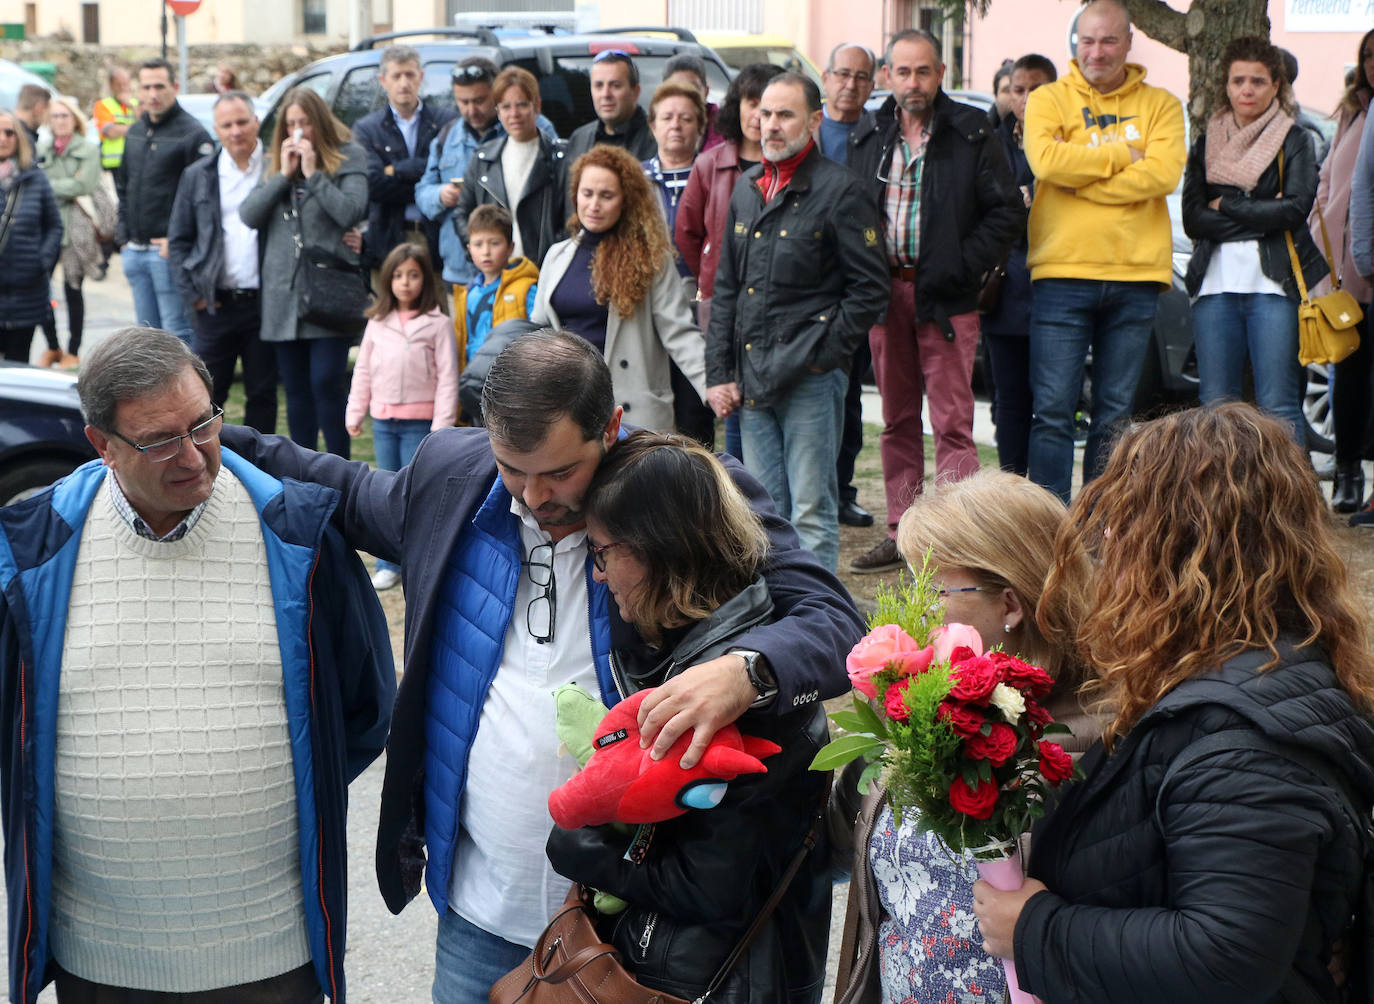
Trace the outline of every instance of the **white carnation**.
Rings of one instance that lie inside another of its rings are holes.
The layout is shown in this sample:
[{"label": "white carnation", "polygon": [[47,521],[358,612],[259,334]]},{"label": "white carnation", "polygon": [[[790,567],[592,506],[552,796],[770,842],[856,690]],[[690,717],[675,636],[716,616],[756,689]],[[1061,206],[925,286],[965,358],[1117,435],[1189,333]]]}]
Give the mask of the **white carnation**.
[{"label": "white carnation", "polygon": [[1001,711],[1006,721],[1015,722],[1020,715],[1024,714],[1026,707],[1024,698],[1020,691],[1004,683],[998,683],[993,690],[989,699],[991,704]]}]

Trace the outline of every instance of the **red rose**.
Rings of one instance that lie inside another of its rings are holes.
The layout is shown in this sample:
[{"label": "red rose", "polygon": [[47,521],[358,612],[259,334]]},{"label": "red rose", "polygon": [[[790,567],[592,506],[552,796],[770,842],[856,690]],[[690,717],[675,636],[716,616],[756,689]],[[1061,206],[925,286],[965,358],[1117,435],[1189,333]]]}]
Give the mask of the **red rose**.
[{"label": "red rose", "polygon": [[1027,663],[1013,656],[1002,653],[994,653],[993,657],[997,659],[1003,681],[1037,699],[1042,699],[1049,694],[1054,684],[1053,679],[1041,668]]},{"label": "red rose", "polygon": [[1074,770],[1074,763],[1070,755],[1063,750],[1057,743],[1043,741],[1038,744],[1040,755],[1040,772],[1051,785],[1056,787],[1064,781],[1071,778]]},{"label": "red rose", "polygon": [[998,785],[993,781],[980,782],[976,788],[970,789],[961,776],[955,779],[950,788],[949,797],[951,806],[956,810],[977,819],[989,819],[994,810],[999,792]]},{"label": "red rose", "polygon": [[990,734],[985,736],[980,733],[966,739],[964,745],[965,754],[973,759],[984,759],[989,761],[993,767],[1001,767],[1015,751],[1019,743],[1019,739],[1013,727],[1001,722],[992,724]]},{"label": "red rose", "polygon": [[888,688],[884,697],[884,710],[889,718],[901,723],[906,723],[909,718],[909,712],[905,703],[904,697],[906,689],[909,684],[909,678],[904,678],[892,683]]},{"label": "red rose", "polygon": [[1029,723],[1029,729],[1033,737],[1038,739],[1043,733],[1044,727],[1053,721],[1053,717],[1043,706],[1028,698],[1026,702],[1026,713]]},{"label": "red rose", "polygon": [[979,657],[979,652],[968,646],[957,646],[952,650],[948,661],[951,666],[957,665],[965,661]]},{"label": "red rose", "polygon": [[942,701],[937,711],[938,717],[949,721],[955,733],[966,738],[979,734],[986,717],[976,708],[947,699]]},{"label": "red rose", "polygon": [[1001,675],[994,661],[986,657],[972,657],[954,665],[950,675],[953,684],[949,696],[957,700],[986,704],[995,687],[1001,680]]}]

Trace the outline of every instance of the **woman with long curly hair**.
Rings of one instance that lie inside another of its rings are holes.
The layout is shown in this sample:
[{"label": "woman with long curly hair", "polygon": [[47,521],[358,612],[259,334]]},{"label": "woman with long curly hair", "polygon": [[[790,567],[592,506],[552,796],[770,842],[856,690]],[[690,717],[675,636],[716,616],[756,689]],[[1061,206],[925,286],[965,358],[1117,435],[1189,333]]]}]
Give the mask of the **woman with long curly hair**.
[{"label": "woman with long curly hair", "polygon": [[1101,475],[1076,499],[1058,536],[1039,619],[1049,638],[1071,643],[1093,678],[1082,693],[1098,700],[1108,720],[1101,743],[1082,760],[1086,776],[1035,829],[1028,881],[1015,893],[974,885],[975,909],[988,952],[1015,960],[1023,989],[1054,1002],[1338,1001],[1348,967],[1367,963],[1350,927],[1364,881],[1365,839],[1374,792],[1374,671],[1363,611],[1331,538],[1316,478],[1287,425],[1241,403],[1173,414],[1126,432]]},{"label": "woman with long curly hair", "polygon": [[705,399],[704,339],[694,323],[674,261],[673,247],[655,193],[639,162],[625,150],[603,145],[592,148],[572,165],[569,190],[576,209],[567,225],[572,237],[551,247],[544,261],[531,321],[574,332],[601,349],[611,369],[617,397],[627,422],[658,431],[674,431],[674,412],[669,360],[675,362],[700,398]]}]

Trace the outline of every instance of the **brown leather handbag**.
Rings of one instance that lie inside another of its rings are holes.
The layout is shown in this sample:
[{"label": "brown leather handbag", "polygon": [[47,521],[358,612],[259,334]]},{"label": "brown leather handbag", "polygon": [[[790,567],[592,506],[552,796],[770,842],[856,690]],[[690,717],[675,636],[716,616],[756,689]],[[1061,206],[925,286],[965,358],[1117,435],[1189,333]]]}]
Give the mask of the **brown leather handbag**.
[{"label": "brown leather handbag", "polygon": [[[540,936],[529,957],[495,984],[489,991],[490,1004],[690,1004],[684,999],[640,985],[622,965],[617,949],[602,941],[594,925],[590,891],[575,883],[562,907]],[[777,907],[798,870],[816,844],[823,820],[819,814],[773,893],[705,989],[691,1004],[703,1004],[719,988]]]}]

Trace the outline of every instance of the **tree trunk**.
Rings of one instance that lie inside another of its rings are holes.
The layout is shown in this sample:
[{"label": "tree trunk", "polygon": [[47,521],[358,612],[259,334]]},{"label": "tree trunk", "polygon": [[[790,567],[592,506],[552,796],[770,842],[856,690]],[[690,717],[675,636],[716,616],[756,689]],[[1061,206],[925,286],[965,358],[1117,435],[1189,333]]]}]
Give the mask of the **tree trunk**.
[{"label": "tree trunk", "polygon": [[1213,113],[1213,96],[1227,68],[1221,65],[1222,52],[1231,39],[1244,35],[1254,35],[1268,39],[1271,25],[1267,16],[1267,0],[1193,0],[1187,13],[1180,12],[1162,0],[1124,0],[1136,28],[1157,41],[1187,55],[1190,81],[1187,105],[1193,136],[1201,135],[1207,119]]}]

